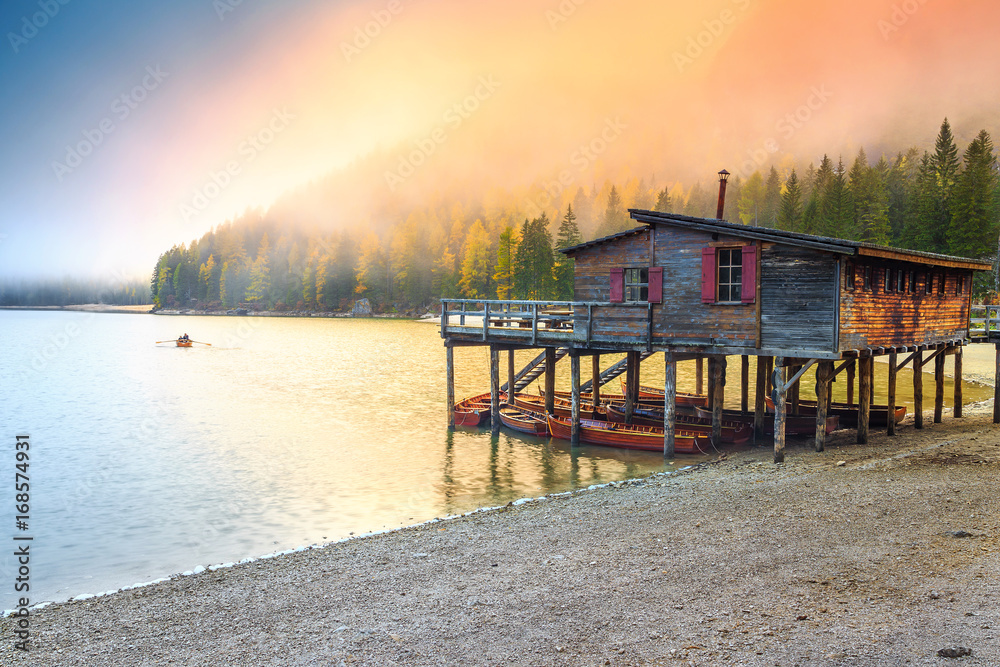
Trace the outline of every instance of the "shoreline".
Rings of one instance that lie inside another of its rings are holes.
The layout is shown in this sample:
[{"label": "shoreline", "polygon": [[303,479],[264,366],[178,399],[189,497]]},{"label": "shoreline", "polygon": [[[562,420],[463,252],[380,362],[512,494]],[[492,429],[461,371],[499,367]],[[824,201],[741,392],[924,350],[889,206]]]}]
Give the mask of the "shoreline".
[{"label": "shoreline", "polygon": [[994,492],[1000,476],[1000,446],[988,402],[966,406],[966,416],[915,430],[909,417],[896,438],[875,432],[869,445],[853,445],[854,430],[835,433],[826,452],[816,453],[808,441],[790,444],[786,464],[773,465],[768,447],[739,451],[687,469],[508,505],[185,576],[99,598],[55,604],[31,612],[33,648],[28,657],[12,650],[12,618],[0,620],[0,655],[10,652],[15,664],[130,664],[173,660],[187,664],[353,663],[358,664],[671,664],[681,658],[700,664],[937,664],[936,651],[957,645],[974,649],[966,664],[996,664],[1000,659],[993,628],[1000,628],[1000,501]]},{"label": "shoreline", "polygon": [[[126,306],[103,304],[80,304],[63,306],[0,306],[0,310],[23,311],[65,311],[99,313],[144,314],[171,316],[205,316],[252,317],[285,317],[310,318],[355,318],[351,312],[271,311],[249,311],[241,315],[232,312],[179,309],[165,309],[153,310],[153,304]],[[440,322],[440,316],[416,316],[397,313],[374,314],[368,317],[355,317],[359,319],[402,319],[406,320]]]}]

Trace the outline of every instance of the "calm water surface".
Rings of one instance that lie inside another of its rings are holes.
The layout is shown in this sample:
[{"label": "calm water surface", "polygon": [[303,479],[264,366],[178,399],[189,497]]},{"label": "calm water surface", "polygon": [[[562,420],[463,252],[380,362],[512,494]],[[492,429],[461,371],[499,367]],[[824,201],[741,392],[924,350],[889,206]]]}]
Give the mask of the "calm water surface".
[{"label": "calm water surface", "polygon": [[[0,344],[5,351],[0,372],[0,479],[13,480],[15,434],[31,434],[31,501],[29,530],[18,534],[32,536],[31,602],[95,593],[203,566],[415,523],[435,517],[670,468],[658,454],[584,447],[574,451],[565,443],[507,433],[492,438],[488,432],[445,429],[444,351],[436,325],[389,320],[195,317],[0,311]],[[456,394],[460,397],[488,390],[488,354],[485,349],[459,348],[456,352]],[[14,534],[13,486],[0,487],[0,521]],[[213,345],[184,349],[153,343],[185,333]],[[642,382],[662,384],[662,360],[655,356],[642,367]],[[739,365],[731,363],[727,404],[737,407]],[[693,362],[679,365],[679,388],[694,390]],[[0,556],[4,582],[14,581],[12,549]],[[13,584],[0,583],[0,608],[14,607]],[[990,390],[968,386],[965,400],[985,400]],[[908,401],[909,376],[900,375],[900,401]],[[567,362],[558,368],[558,385],[568,387]],[[533,355],[525,351],[516,357],[519,367]],[[884,397],[884,373],[879,373],[878,393]],[[699,460],[678,458],[678,467]]]}]

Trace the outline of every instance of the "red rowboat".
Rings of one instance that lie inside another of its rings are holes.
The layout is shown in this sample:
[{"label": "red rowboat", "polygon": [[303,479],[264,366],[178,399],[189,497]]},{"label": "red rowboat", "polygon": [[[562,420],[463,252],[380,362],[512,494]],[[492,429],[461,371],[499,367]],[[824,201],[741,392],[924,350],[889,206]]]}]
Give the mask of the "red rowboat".
[{"label": "red rowboat", "polygon": [[[580,441],[586,443],[626,449],[662,452],[664,443],[664,431],[653,427],[639,426],[631,426],[602,421],[580,419]],[[702,447],[697,434],[675,431],[675,453],[688,453],[693,454],[706,453],[706,448]],[[550,432],[555,439],[571,440],[571,420],[548,415],[547,419]]]},{"label": "red rowboat", "polygon": [[549,432],[547,422],[543,415],[508,406],[505,406],[500,408],[500,419],[503,424],[509,428],[524,433],[544,437],[548,436]]},{"label": "red rowboat", "polygon": [[[677,391],[676,394],[675,405],[702,406],[708,406],[708,396]],[[639,400],[647,402],[663,402],[665,394],[664,389],[643,385],[639,385]],[[625,380],[623,377],[621,381],[623,393],[625,390]]]},{"label": "red rowboat", "polygon": [[[489,420],[491,408],[491,394],[488,393],[467,398],[455,404],[454,411],[455,425],[459,426],[476,427],[481,426]],[[502,401],[507,400],[505,395],[502,391],[500,395]]]},{"label": "red rowboat", "polygon": [[[523,410],[542,414],[546,413],[544,397],[531,394],[515,394],[514,401],[515,405]],[[556,416],[570,418],[572,413],[571,400],[555,397],[553,407]],[[599,419],[605,416],[603,408],[595,408],[592,404],[581,401],[580,409],[581,418],[594,419]]]},{"label": "red rowboat", "polygon": [[[814,435],[816,430],[816,418],[814,413],[813,415],[786,415],[785,429],[787,435]],[[752,429],[754,414],[746,414],[733,410],[723,410],[723,420],[728,421],[734,421],[749,425]],[[833,433],[839,426],[839,417],[835,415],[829,415],[826,421],[826,434]],[[763,425],[765,434],[773,435],[774,429],[773,412],[771,417],[764,419]],[[712,411],[698,406],[695,410],[700,418],[711,419]]]},{"label": "red rowboat", "polygon": [[[840,422],[844,427],[856,428],[858,421],[858,405],[852,405],[837,402],[831,404],[828,408],[828,415],[836,415],[840,417]],[[888,405],[883,405],[870,405],[869,426],[886,426],[888,422]],[[815,415],[817,408],[816,400],[799,400],[799,414]],[[895,410],[896,424],[900,423],[906,416],[906,407],[896,405]],[[765,402],[769,411],[774,412],[773,402],[769,397],[765,397]]]},{"label": "red rowboat", "polygon": [[[722,442],[734,444],[743,444],[749,442],[752,438],[753,433],[752,424],[731,420],[723,420],[721,434]],[[707,418],[679,413],[675,417],[677,427],[687,431],[693,432],[707,438],[711,438],[711,417]],[[633,410],[633,424],[662,428],[664,421],[664,410],[660,408],[652,408],[645,406],[639,406]],[[625,406],[621,403],[610,403],[605,406],[609,422],[625,424]]]}]

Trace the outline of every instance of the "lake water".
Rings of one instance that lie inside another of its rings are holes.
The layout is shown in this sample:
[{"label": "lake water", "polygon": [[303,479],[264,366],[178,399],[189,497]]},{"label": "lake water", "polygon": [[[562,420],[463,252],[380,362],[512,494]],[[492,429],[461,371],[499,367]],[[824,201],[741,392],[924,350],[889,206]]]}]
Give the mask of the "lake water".
[{"label": "lake water", "polygon": [[[4,352],[0,373],[0,479],[0,515],[9,535],[31,536],[31,603],[105,591],[196,568],[425,521],[432,518],[671,468],[658,454],[585,447],[573,450],[567,443],[503,432],[494,438],[487,431],[446,429],[444,347],[434,324],[394,320],[192,317],[18,311],[0,311],[0,343]],[[14,529],[14,441],[17,434],[30,434],[30,518],[27,532]],[[488,352],[482,348],[456,349],[456,395],[460,397],[488,390]],[[0,609],[15,606],[13,549],[3,548]],[[662,384],[662,359],[655,357],[643,364],[642,382]],[[153,343],[183,334],[213,344],[186,349]],[[694,390],[693,362],[679,366],[679,388]],[[985,400],[990,391],[970,385],[965,400]],[[559,364],[559,387],[568,388],[568,363]],[[907,401],[908,376],[900,375],[900,401]],[[731,386],[738,387],[739,364],[730,364]],[[726,403],[735,407],[739,391],[729,391]],[[518,352],[519,368],[534,354]],[[677,458],[677,467],[700,460]]]}]

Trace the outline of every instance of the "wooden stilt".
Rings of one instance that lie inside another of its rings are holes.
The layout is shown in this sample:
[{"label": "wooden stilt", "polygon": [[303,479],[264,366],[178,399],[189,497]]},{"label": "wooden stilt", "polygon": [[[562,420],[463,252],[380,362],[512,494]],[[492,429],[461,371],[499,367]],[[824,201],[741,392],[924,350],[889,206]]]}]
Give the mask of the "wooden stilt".
[{"label": "wooden stilt", "polygon": [[864,444],[868,443],[872,387],[870,368],[873,364],[873,357],[863,357],[858,360],[858,373],[859,381],[857,443]]},{"label": "wooden stilt", "polygon": [[935,394],[933,423],[942,423],[943,419],[944,391],[944,372],[945,356],[942,351],[938,353],[934,360],[935,364]]},{"label": "wooden stilt", "polygon": [[[795,415],[799,414],[800,384],[797,382],[788,388],[788,393],[791,405],[791,414]],[[802,367],[801,365],[794,365],[789,367],[786,374],[789,379],[796,375]]]},{"label": "wooden stilt", "polygon": [[833,362],[821,362],[817,364],[816,377],[817,413],[815,440],[815,451],[820,452],[824,451],[826,439],[826,423],[829,405],[829,387],[833,370]]},{"label": "wooden stilt", "polygon": [[636,354],[630,351],[626,353],[626,358],[625,409],[625,424],[632,424],[635,403],[634,389],[637,385],[636,377],[637,373]]},{"label": "wooden stilt", "polygon": [[715,395],[715,372],[716,356],[709,356],[707,362],[707,368],[708,372],[707,383],[707,389],[708,407],[710,410],[714,410]]},{"label": "wooden stilt", "polygon": [[591,356],[592,362],[592,377],[591,381],[593,400],[594,405],[600,405],[601,400],[600,395],[601,390],[600,385],[600,375],[601,371],[599,354],[595,354]]},{"label": "wooden stilt", "polygon": [[889,363],[887,389],[887,403],[888,407],[887,430],[887,435],[891,436],[896,434],[895,408],[896,399],[897,377],[897,352],[894,350],[889,353]]},{"label": "wooden stilt", "polygon": [[713,365],[712,382],[714,389],[714,397],[712,411],[712,429],[711,442],[715,448],[721,447],[722,420],[724,401],[724,394],[727,360],[725,356],[717,356]]},{"label": "wooden stilt", "polygon": [[454,411],[455,399],[454,370],[454,348],[450,345],[446,347],[446,373],[447,395],[447,422],[448,428],[455,428],[455,423]]},{"label": "wooden stilt", "polygon": [[514,402],[515,368],[514,350],[508,350],[507,359],[507,370],[508,384],[507,399],[506,401],[507,405],[513,405]]},{"label": "wooden stilt", "polygon": [[960,419],[963,415],[963,396],[962,392],[963,376],[963,346],[956,346],[954,354],[954,409],[953,416]]},{"label": "wooden stilt", "polygon": [[581,409],[580,386],[580,359],[578,355],[571,353],[570,357],[571,375],[571,445],[575,446],[579,445],[580,439],[580,415]]},{"label": "wooden stilt", "polygon": [[995,345],[995,365],[994,402],[993,423],[1000,423],[1000,342]]},{"label": "wooden stilt", "polygon": [[704,359],[702,356],[698,356],[696,360],[696,384],[695,393],[698,395],[703,395],[704,391]]},{"label": "wooden stilt", "polygon": [[757,365],[754,416],[754,443],[764,435],[764,421],[766,413],[766,408],[765,399],[768,382],[767,377],[767,368],[768,364],[765,357],[758,356],[756,361]]},{"label": "wooden stilt", "polygon": [[774,387],[773,400],[775,406],[774,443],[774,463],[782,463],[784,459],[785,436],[786,426],[786,389],[784,383],[784,357],[774,357],[774,370],[772,376],[772,383]]},{"label": "wooden stilt", "polygon": [[872,358],[872,363],[868,364],[869,380],[869,386],[870,390],[869,397],[869,404],[874,406],[875,400],[875,393],[874,370],[874,358]]},{"label": "wooden stilt", "polygon": [[856,381],[855,379],[857,363],[853,360],[850,365],[846,367],[847,379],[847,402],[849,406],[853,406],[855,402],[855,391]]},{"label": "wooden stilt", "polygon": [[499,417],[500,401],[499,397],[500,389],[499,351],[496,347],[490,346],[490,373],[491,395],[491,430],[493,434],[499,434],[501,423]]},{"label": "wooden stilt", "polygon": [[556,352],[555,348],[547,347],[545,350],[545,368],[544,377],[545,409],[547,414],[554,414],[554,409],[555,372]]},{"label": "wooden stilt", "polygon": [[673,352],[668,350],[665,354],[664,409],[664,457],[668,459],[673,458],[675,453],[676,404],[676,361]]},{"label": "wooden stilt", "polygon": [[917,429],[923,429],[923,396],[922,369],[923,363],[921,350],[917,350],[913,356],[913,384],[914,406],[914,427]]},{"label": "wooden stilt", "polygon": [[741,410],[743,414],[747,414],[749,411],[749,355],[741,355]]}]

